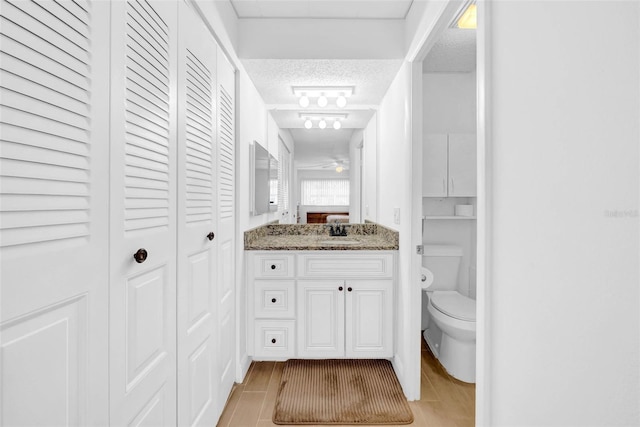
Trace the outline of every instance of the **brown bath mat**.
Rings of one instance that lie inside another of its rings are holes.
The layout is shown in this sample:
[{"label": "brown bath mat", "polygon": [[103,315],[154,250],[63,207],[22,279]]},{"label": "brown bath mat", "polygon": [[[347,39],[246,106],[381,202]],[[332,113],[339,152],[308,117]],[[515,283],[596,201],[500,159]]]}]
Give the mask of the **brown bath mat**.
[{"label": "brown bath mat", "polygon": [[366,359],[298,360],[294,359],[286,362],[284,368],[275,405],[273,420],[274,424],[368,424],[389,425],[408,424],[413,421],[413,416],[390,362],[386,360],[370,360]]}]

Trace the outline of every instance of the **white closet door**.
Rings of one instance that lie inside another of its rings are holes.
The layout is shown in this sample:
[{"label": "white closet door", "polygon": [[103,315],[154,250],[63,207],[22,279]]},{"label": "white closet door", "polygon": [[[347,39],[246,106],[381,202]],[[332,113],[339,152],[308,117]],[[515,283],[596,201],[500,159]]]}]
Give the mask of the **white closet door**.
[{"label": "white closet door", "polygon": [[1,79],[0,98],[1,141],[0,146],[0,302],[0,417],[2,425],[104,425],[108,423],[108,361],[107,357],[108,273],[107,246],[108,174],[108,56],[95,53],[108,50],[109,4],[86,1],[42,1],[34,2],[3,0],[0,6]]},{"label": "white closet door", "polygon": [[219,393],[218,406],[221,412],[233,384],[235,375],[235,338],[236,334],[235,319],[235,248],[234,244],[235,226],[235,70],[218,47],[217,64],[218,92],[218,107],[217,188],[218,224],[216,236],[218,254],[217,287],[218,309],[218,375]]},{"label": "white closet door", "polygon": [[[215,426],[219,415],[216,399],[217,387],[216,363],[217,345],[216,341],[217,309],[216,291],[217,273],[217,211],[215,207],[216,109],[216,44],[201,20],[186,3],[181,3],[179,11],[181,32],[179,43],[178,95],[178,284],[178,425],[185,426],[204,425]],[[226,400],[227,395],[219,397]]]},{"label": "white closet door", "polygon": [[[112,8],[111,71],[111,192],[110,253],[111,275],[110,300],[110,400],[112,425],[176,425],[176,174],[177,2],[161,1],[113,1]],[[134,260],[134,253],[142,254],[143,248],[148,256],[142,263]]]}]

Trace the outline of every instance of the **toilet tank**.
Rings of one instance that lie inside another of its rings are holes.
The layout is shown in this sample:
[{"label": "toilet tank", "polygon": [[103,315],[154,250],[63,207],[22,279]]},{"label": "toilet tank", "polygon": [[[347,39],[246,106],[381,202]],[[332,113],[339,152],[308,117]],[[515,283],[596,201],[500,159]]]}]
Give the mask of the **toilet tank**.
[{"label": "toilet tank", "polygon": [[424,245],[423,266],[430,270],[433,274],[434,278],[432,285],[428,289],[429,291],[440,290],[456,290],[457,286],[458,274],[461,258],[463,254],[461,247],[453,245]]}]

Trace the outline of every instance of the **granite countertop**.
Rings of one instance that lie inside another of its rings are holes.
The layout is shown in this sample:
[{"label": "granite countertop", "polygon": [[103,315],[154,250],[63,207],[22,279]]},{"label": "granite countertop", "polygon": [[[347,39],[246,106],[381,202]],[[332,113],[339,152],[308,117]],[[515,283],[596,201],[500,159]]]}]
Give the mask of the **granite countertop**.
[{"label": "granite countertop", "polygon": [[398,232],[376,224],[344,224],[347,231],[347,236],[329,236],[330,224],[270,224],[245,232],[245,250],[398,250]]}]

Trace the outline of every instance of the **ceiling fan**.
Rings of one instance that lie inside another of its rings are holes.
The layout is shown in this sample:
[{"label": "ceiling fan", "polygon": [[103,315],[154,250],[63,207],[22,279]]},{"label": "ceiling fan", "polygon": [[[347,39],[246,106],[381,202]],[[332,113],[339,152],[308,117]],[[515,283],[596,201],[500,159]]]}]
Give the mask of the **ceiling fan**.
[{"label": "ceiling fan", "polygon": [[325,163],[314,165],[310,165],[300,166],[299,169],[335,169],[336,173],[341,173],[346,170],[348,170],[348,162],[340,160],[335,160],[329,163]]}]

